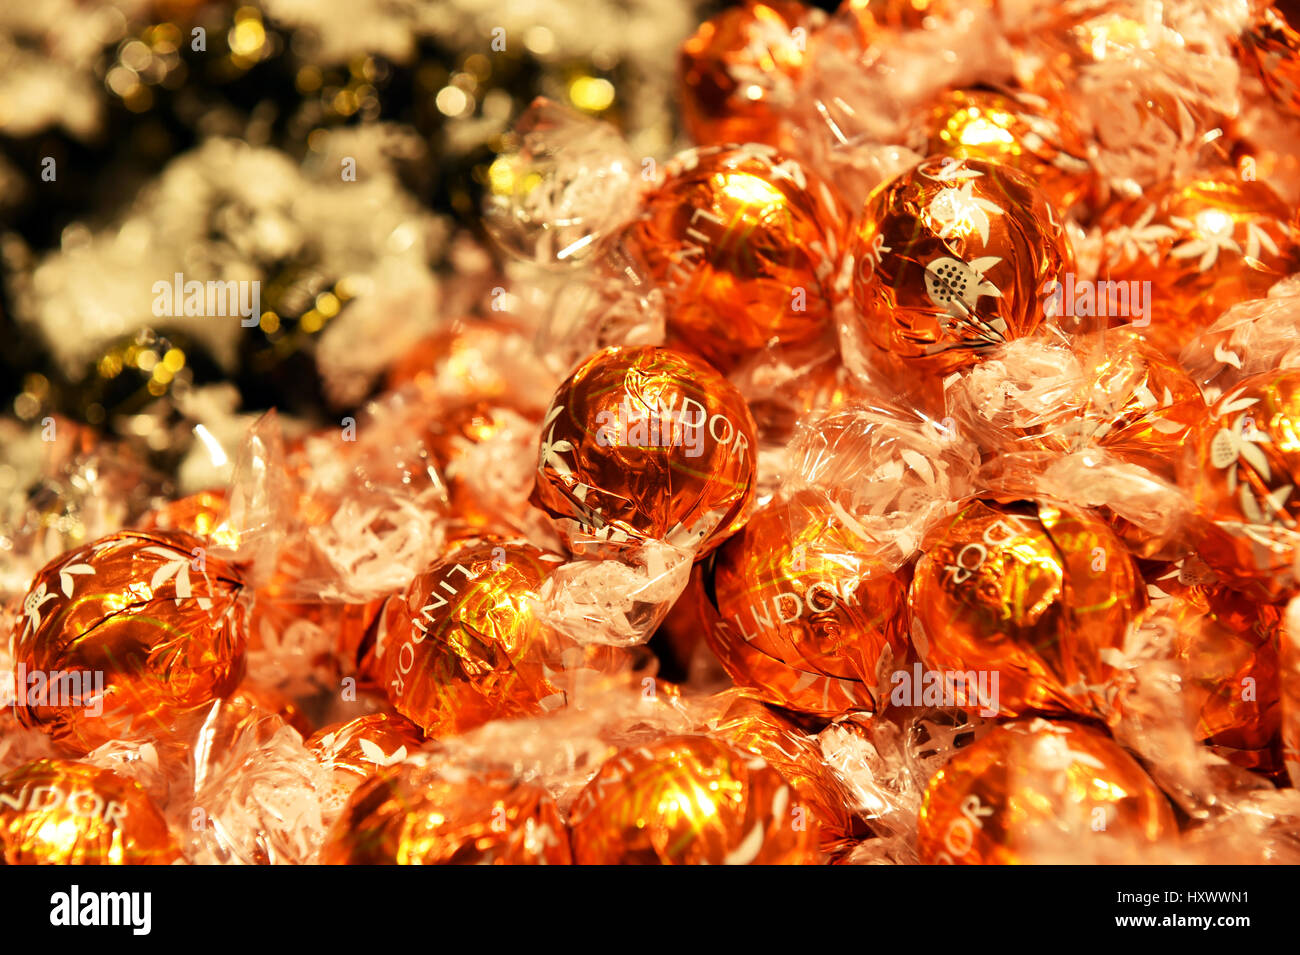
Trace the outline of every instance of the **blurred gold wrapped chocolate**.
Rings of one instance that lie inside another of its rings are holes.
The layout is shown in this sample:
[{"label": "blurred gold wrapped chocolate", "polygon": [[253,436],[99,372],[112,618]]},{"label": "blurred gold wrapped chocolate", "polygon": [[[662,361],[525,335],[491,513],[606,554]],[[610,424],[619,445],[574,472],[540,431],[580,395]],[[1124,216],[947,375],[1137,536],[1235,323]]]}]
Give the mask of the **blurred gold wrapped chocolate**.
[{"label": "blurred gold wrapped chocolate", "polygon": [[353,793],[327,839],[321,858],[322,864],[474,865],[571,864],[571,856],[566,830],[553,798],[539,785],[523,782],[498,772],[439,771],[414,761],[383,768]]},{"label": "blurred gold wrapped chocolate", "polygon": [[625,749],[607,760],[573,805],[570,817],[574,863],[591,865],[626,864],[672,865],[689,864],[809,864],[818,862],[819,824],[807,806],[799,805],[788,783],[761,758],[739,752],[726,742],[702,736],[676,736]]},{"label": "blurred gold wrapped chocolate", "polygon": [[[1114,862],[1139,862],[1143,848],[1176,836],[1177,826],[1168,801],[1135,760],[1100,731],[1084,725],[1035,719],[1002,724],[958,753],[929,781],[919,819],[918,852],[924,864],[1009,864],[1039,861],[1078,862],[1097,857]],[[1103,852],[1133,851],[1127,859],[1104,856]],[[1115,839],[1112,846],[1105,845],[1107,835]]]},{"label": "blurred gold wrapped chocolate", "polygon": [[179,848],[163,817],[137,782],[104,768],[64,760],[46,759],[26,764],[0,778],[0,841],[5,865],[55,864],[68,865],[164,865],[180,860]]},{"label": "blurred gold wrapped chocolate", "polygon": [[1277,106],[1292,114],[1300,114],[1300,34],[1288,20],[1287,16],[1273,4],[1260,0],[1254,17],[1238,39],[1238,51],[1244,61],[1255,71]]},{"label": "blurred gold wrapped chocolate", "polygon": [[805,67],[808,37],[826,18],[821,11],[792,0],[748,0],[742,5],[728,9],[703,23],[680,49],[677,68],[682,121],[690,138],[699,145],[758,143],[780,146],[780,111],[790,105],[797,78]]}]

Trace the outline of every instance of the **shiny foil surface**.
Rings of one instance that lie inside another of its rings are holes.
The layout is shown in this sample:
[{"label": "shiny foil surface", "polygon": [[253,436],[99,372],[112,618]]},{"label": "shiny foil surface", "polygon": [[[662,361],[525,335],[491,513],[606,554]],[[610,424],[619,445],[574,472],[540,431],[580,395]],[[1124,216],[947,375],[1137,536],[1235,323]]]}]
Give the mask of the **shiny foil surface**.
[{"label": "shiny foil surface", "polygon": [[1300,33],[1289,23],[1286,15],[1274,5],[1260,2],[1252,22],[1241,35],[1239,41],[1246,62],[1252,67],[1278,106],[1293,115],[1300,115]]},{"label": "shiny foil surface", "polygon": [[305,745],[326,769],[354,784],[371,776],[385,767],[401,762],[419,750],[424,741],[424,735],[418,726],[400,714],[380,712],[363,716],[347,722],[323,727],[305,740]]},{"label": "shiny foil surface", "polygon": [[1124,284],[1149,298],[1150,314],[1142,318],[1141,334],[1172,357],[1228,307],[1242,300],[1263,297],[1272,285],[1300,267],[1300,252],[1293,241],[1292,211],[1265,181],[1243,179],[1233,167],[1224,167],[1196,178],[1172,181],[1145,191],[1140,198],[1113,206],[1105,218],[1106,235],[1102,250],[1101,270],[1103,279]]},{"label": "shiny foil surface", "polygon": [[1035,719],[1002,724],[958,753],[928,784],[919,818],[918,852],[924,864],[1014,864],[1034,861],[1047,854],[1052,862],[1068,863],[1068,847],[1073,841],[1113,837],[1139,846],[1177,837],[1177,826],[1168,801],[1135,760],[1100,731],[1083,725]]},{"label": "shiny foil surface", "polygon": [[605,348],[584,362],[558,389],[544,421],[533,500],[559,522],[571,542],[590,539],[617,547],[634,546],[650,537],[705,554],[742,525],[753,498],[757,452],[754,421],[745,402],[733,385],[701,360],[664,348],[638,346]]},{"label": "shiny foil surface", "polygon": [[562,559],[523,542],[489,539],[461,546],[417,576],[403,596],[392,598],[385,607],[376,657],[385,692],[393,706],[433,738],[460,733],[492,720],[538,714],[566,705],[566,677],[573,678],[579,669],[617,669],[626,658],[610,646],[585,649],[542,624],[532,608],[540,588]]},{"label": "shiny foil surface", "polygon": [[847,214],[827,184],[797,162],[764,145],[753,143],[741,146],[703,148],[680,155],[665,168],[665,180],[646,200],[641,217],[630,227],[630,239],[644,257],[649,273],[667,297],[668,344],[698,354],[725,371],[743,358],[772,345],[804,342],[830,333],[834,274],[847,230]]},{"label": "shiny foil surface", "polygon": [[[14,642],[14,659],[28,671],[28,691],[16,709],[21,723],[46,730],[64,750],[81,755],[114,739],[165,734],[178,716],[234,691],[244,677],[247,601],[242,575],[231,565],[207,554],[203,540],[181,532],[121,531],[63,555],[43,568],[26,594]],[[38,675],[43,676],[44,693],[36,692]]]},{"label": "shiny foil surface", "polygon": [[753,515],[747,526],[720,549],[714,562],[714,589],[718,617],[708,632],[709,645],[737,684],[751,687],[771,702],[809,713],[833,715],[848,709],[875,710],[876,671],[886,648],[895,661],[906,656],[906,576],[883,565],[824,497],[807,494],[777,498]]},{"label": "shiny foil surface", "polygon": [[700,864],[724,865],[817,863],[819,835],[816,820],[799,805],[789,784],[761,758],[740,752],[725,742],[702,736],[678,736],[624,749],[608,760],[580,795],[570,814],[574,863],[655,865]]},{"label": "shiny foil surface", "polygon": [[1181,462],[1180,477],[1192,489],[1206,523],[1198,546],[1198,555],[1233,586],[1269,601],[1298,592],[1296,561],[1300,553],[1300,434],[1300,369],[1288,369],[1251,376],[1222,396],[1199,425]]},{"label": "shiny foil surface", "polygon": [[[1060,218],[1035,183],[1013,168],[983,160],[933,156],[873,192],[857,220],[848,251],[852,264],[852,296],[856,309],[840,332],[935,375],[974,364],[991,348],[1039,329],[1049,319],[1049,287],[1073,268],[1072,252]],[[1052,320],[1065,331],[1076,332],[1095,326],[1093,321],[1059,315]]]},{"label": "shiny foil surface", "polygon": [[1149,608],[1138,618],[1137,626],[1165,629],[1172,637],[1173,650],[1184,669],[1187,705],[1196,718],[1196,735],[1228,761],[1244,767],[1274,774],[1282,769],[1278,745],[1281,720],[1279,653],[1281,611],[1274,605],[1261,603],[1225,586],[1197,585],[1184,594]]},{"label": "shiny foil surface", "polygon": [[1077,442],[1082,438],[1172,481],[1179,459],[1193,429],[1204,413],[1205,403],[1195,382],[1177,363],[1145,340],[1137,330],[1117,327],[1082,339],[1076,347],[1084,361],[1087,377],[1076,421],[1062,417],[1045,428],[1048,436],[1064,436]]},{"label": "shiny foil surface", "polygon": [[865,836],[868,831],[849,808],[852,800],[845,787],[828,766],[817,737],[780,710],[754,699],[742,698],[736,700],[712,729],[721,738],[737,748],[761,757],[787,781],[795,792],[797,803],[808,807],[808,811],[817,820],[824,850],[831,852]]},{"label": "shiny foil surface", "polygon": [[795,92],[795,83],[805,67],[809,35],[826,19],[823,13],[802,3],[780,0],[752,1],[726,10],[703,23],[682,45],[678,56],[677,77],[683,124],[692,141],[701,146],[760,142],[779,147],[779,118],[781,109],[789,107]]},{"label": "shiny foil surface", "polygon": [[553,798],[539,785],[522,782],[500,773],[460,771],[441,773],[418,763],[404,763],[382,769],[353,793],[328,838],[322,853],[322,864],[381,865],[564,865],[572,863],[567,833]]},{"label": "shiny foil surface", "polygon": [[984,90],[952,90],[931,106],[925,122],[927,154],[988,161],[1010,166],[1025,175],[1041,189],[1057,210],[1065,211],[1090,198],[1096,188],[1095,172],[1084,158],[1085,146],[1066,114],[1052,107],[1046,100],[1026,94],[1015,97]]},{"label": "shiny foil surface", "polygon": [[1145,593],[1135,566],[1123,544],[1103,522],[1082,510],[1044,504],[988,502],[976,499],[965,504],[954,517],[936,526],[924,543],[909,594],[912,642],[927,667],[937,672],[985,674],[981,686],[992,699],[967,699],[969,683],[955,682],[955,699],[1005,718],[1034,713],[1096,713],[1103,707],[1106,681],[1115,675],[1109,660],[1123,644],[1126,627],[1145,603]]},{"label": "shiny foil surface", "polygon": [[42,759],[27,764],[0,778],[0,844],[5,865],[167,865],[180,859],[179,849],[165,819],[139,784],[106,768],[59,759]]}]

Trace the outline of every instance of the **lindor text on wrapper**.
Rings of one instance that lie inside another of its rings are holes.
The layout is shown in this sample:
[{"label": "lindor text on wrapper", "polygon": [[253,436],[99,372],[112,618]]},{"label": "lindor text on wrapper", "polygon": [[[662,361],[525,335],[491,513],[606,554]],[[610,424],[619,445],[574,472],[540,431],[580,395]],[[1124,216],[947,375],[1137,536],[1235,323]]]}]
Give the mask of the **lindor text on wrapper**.
[{"label": "lindor text on wrapper", "polygon": [[716,422],[717,414],[711,422],[703,405],[688,398],[681,398],[680,408],[676,408],[678,396],[659,396],[655,409],[625,397],[618,411],[604,410],[596,415],[597,441],[602,447],[681,448],[688,457],[702,457],[707,423],[713,433],[729,436],[736,431],[728,421],[724,431]]}]

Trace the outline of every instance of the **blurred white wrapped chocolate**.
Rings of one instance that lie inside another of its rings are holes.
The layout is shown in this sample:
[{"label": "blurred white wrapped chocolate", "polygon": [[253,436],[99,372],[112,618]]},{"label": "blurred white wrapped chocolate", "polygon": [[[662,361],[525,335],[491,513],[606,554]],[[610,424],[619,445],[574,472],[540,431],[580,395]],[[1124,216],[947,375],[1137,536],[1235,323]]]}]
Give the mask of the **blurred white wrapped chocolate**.
[{"label": "blurred white wrapped chocolate", "polygon": [[541,97],[516,122],[505,149],[499,152],[488,171],[488,190],[484,208],[484,225],[503,250],[538,265],[563,266],[579,264],[593,258],[612,235],[636,214],[641,185],[645,185],[638,162],[614,127]]}]

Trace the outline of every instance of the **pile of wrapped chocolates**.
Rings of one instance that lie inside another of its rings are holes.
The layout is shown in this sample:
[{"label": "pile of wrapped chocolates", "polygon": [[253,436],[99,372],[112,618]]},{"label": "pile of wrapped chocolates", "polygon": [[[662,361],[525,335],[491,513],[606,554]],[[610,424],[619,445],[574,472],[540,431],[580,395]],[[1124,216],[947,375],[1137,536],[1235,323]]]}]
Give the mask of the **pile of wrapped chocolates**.
[{"label": "pile of wrapped chocolates", "polygon": [[429,315],[429,336],[393,363],[365,410],[333,427],[305,429],[271,411],[212,454],[230,462],[228,482],[171,500],[137,493],[141,465],[104,434],[51,418],[47,471],[100,509],[81,541],[32,520],[5,538],[22,583],[6,579],[2,669],[13,676],[0,725],[0,850],[6,863],[811,864],[1300,862],[1300,117],[1300,9],[1248,0],[846,0],[832,14],[788,0],[750,1],[706,20],[678,51],[676,106],[693,146],[672,156],[640,156],[614,126],[548,99],[530,105],[491,164],[481,222],[494,265],[468,276],[463,311]]}]

